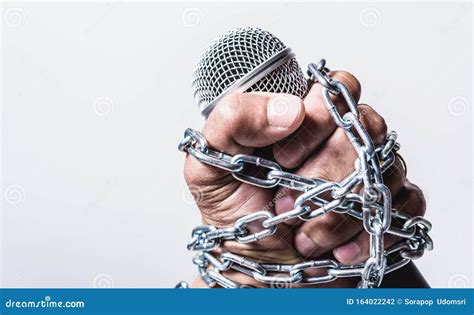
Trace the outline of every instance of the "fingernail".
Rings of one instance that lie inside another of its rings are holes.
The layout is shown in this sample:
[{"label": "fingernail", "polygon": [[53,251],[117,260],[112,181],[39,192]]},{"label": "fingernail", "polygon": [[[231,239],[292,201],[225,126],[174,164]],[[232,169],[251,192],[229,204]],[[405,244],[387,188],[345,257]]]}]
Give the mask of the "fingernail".
[{"label": "fingernail", "polygon": [[314,256],[315,256],[318,249],[318,247],[316,243],[311,239],[303,232],[298,234],[295,237],[295,247],[300,254],[305,257]]},{"label": "fingernail", "polygon": [[287,128],[293,125],[293,124],[298,117],[301,109],[301,101],[298,97],[290,95],[278,95],[271,98],[267,106],[267,115],[268,123],[273,126],[279,128]]},{"label": "fingernail", "polygon": [[355,261],[361,254],[361,249],[357,243],[353,242],[349,243],[341,246],[334,249],[334,255],[338,261],[342,262],[343,263],[350,263]]}]

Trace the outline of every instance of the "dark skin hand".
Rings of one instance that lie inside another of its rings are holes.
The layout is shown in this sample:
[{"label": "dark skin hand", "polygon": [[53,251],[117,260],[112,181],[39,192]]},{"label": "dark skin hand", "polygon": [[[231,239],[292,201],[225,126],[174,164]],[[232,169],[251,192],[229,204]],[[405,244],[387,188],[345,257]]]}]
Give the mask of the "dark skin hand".
[{"label": "dark skin hand", "polygon": [[[303,101],[297,97],[286,94],[258,93],[234,93],[227,96],[219,103],[208,118],[201,132],[206,138],[210,147],[228,154],[250,154],[272,158],[280,165],[296,174],[310,178],[320,178],[330,181],[340,181],[354,170],[355,152],[344,131],[336,126],[323,102],[320,84],[314,84]],[[334,259],[344,264],[354,264],[364,262],[369,255],[369,236],[363,229],[362,222],[344,214],[331,212],[309,222],[296,219],[279,224],[274,235],[249,244],[242,244],[235,241],[224,241],[221,249],[261,262],[278,262],[284,264],[294,264],[305,260],[322,259]],[[245,215],[265,209],[277,215],[293,209],[294,201],[301,193],[283,188],[267,189],[254,186],[236,180],[228,172],[201,163],[188,154],[185,161],[184,175],[191,192],[198,195],[195,199],[201,213],[203,223],[220,228],[232,226],[235,221]],[[425,214],[425,201],[421,190],[407,179],[401,162],[399,158],[384,174],[384,182],[390,189],[393,200],[393,207],[412,216],[420,216]],[[370,106],[361,103],[358,107],[362,124],[372,138],[376,146],[384,143],[387,129],[384,119]],[[411,262],[405,267],[386,276],[382,286],[403,287],[426,287],[426,282]],[[352,75],[343,71],[335,71],[330,74],[334,79],[346,84],[357,103],[361,92],[360,82]],[[223,274],[234,282],[260,287],[268,286],[238,272],[229,270]],[[314,287],[355,287],[360,278],[342,278]],[[347,107],[340,96],[332,96],[340,114],[347,112]],[[392,235],[386,235],[384,240],[386,249],[400,240]],[[310,270],[306,276],[320,275],[324,270]],[[206,287],[205,283],[198,279],[193,287]],[[402,282],[401,277],[411,281]]]}]

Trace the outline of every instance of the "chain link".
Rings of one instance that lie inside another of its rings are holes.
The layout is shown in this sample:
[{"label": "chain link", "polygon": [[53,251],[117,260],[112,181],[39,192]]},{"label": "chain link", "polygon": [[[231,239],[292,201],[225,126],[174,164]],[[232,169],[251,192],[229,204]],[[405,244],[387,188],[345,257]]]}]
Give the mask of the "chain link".
[{"label": "chain link", "polygon": [[[360,121],[360,114],[354,99],[344,84],[331,78],[322,59],[318,65],[310,64],[307,69],[311,80],[321,83],[323,99],[327,109],[338,126],[344,130],[357,155],[353,172],[340,182],[333,182],[322,179],[302,177],[285,171],[275,162],[255,156],[240,154],[233,156],[212,150],[201,133],[192,129],[187,129],[181,142],[178,147],[180,151],[186,152],[203,163],[226,170],[237,180],[263,188],[271,188],[279,186],[298,191],[303,193],[295,201],[293,210],[276,215],[264,209],[241,217],[231,227],[219,228],[207,225],[199,226],[193,230],[188,249],[198,252],[193,261],[197,266],[202,279],[210,286],[218,285],[227,288],[241,288],[250,286],[238,284],[224,276],[223,272],[233,269],[252,277],[259,282],[272,284],[277,283],[309,285],[328,282],[342,277],[361,277],[360,287],[367,288],[376,287],[380,285],[384,275],[400,268],[423,255],[425,250],[433,250],[433,242],[428,234],[431,229],[431,223],[421,216],[412,217],[392,208],[390,190],[383,182],[382,174],[395,162],[400,146],[397,142],[397,134],[393,131],[387,134],[385,144],[375,147],[371,138]],[[278,224],[297,218],[304,221],[312,220],[331,212],[344,213],[362,221],[364,229],[370,236],[370,255],[365,263],[354,265],[344,265],[332,260],[315,260],[289,265],[275,263],[269,264],[256,261],[232,253],[222,252],[218,258],[211,253],[225,240],[234,240],[240,243],[251,243],[275,234]],[[347,106],[348,112],[341,116],[330,95],[341,95]],[[244,173],[245,165],[261,168],[267,174],[263,178]],[[388,249],[384,249],[384,237],[386,233],[402,238],[399,242]],[[322,275],[308,277],[304,272],[310,269],[320,269],[325,271]],[[251,234],[246,227],[250,224],[254,225],[260,221],[261,228]],[[355,193],[355,188],[361,186],[360,193]],[[397,221],[398,227],[392,226],[392,221]],[[177,287],[185,287],[181,282]],[[405,161],[402,162],[406,173]]]}]

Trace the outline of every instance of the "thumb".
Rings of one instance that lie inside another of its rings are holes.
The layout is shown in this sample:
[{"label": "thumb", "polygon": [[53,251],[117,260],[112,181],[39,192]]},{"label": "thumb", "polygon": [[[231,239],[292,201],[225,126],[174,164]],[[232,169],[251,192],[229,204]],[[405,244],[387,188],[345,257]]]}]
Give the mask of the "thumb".
[{"label": "thumb", "polygon": [[[302,124],[305,115],[303,101],[296,96],[288,94],[262,93],[232,93],[221,100],[210,115],[202,131],[211,149],[233,155],[238,154],[251,154],[255,148],[265,147],[283,139],[292,133]],[[188,184],[205,181],[209,183],[222,178],[226,171],[201,163],[188,154],[185,164],[185,177]]]},{"label": "thumb", "polygon": [[214,149],[231,154],[251,152],[253,148],[268,146],[288,136],[300,126],[304,118],[304,106],[302,100],[296,96],[288,94],[262,93],[233,93],[224,98],[216,107],[209,117],[202,131],[203,134]]}]

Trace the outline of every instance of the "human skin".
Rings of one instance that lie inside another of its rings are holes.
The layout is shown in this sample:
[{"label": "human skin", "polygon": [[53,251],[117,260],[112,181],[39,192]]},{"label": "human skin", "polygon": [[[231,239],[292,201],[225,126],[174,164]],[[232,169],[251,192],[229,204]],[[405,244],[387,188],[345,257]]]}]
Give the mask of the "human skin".
[{"label": "human skin", "polygon": [[[304,100],[288,94],[258,93],[231,93],[219,102],[208,118],[201,132],[207,140],[210,148],[232,155],[239,154],[251,154],[275,160],[278,164],[296,174],[310,178],[317,178],[339,182],[354,170],[354,162],[357,156],[344,131],[337,127],[323,102],[321,85],[315,83]],[[362,222],[344,214],[332,212],[306,222],[296,219],[279,224],[274,235],[246,245],[235,241],[224,241],[221,249],[262,262],[278,262],[284,264],[292,264],[311,259],[334,259],[344,264],[354,264],[364,262],[369,257],[369,234],[363,230]],[[220,228],[232,226],[235,221],[245,215],[265,209],[276,215],[293,209],[294,202],[300,192],[283,188],[267,189],[254,186],[237,180],[228,172],[202,163],[187,153],[184,169],[185,179],[193,194],[198,194],[195,199],[201,213],[203,223]],[[393,207],[412,216],[422,216],[425,212],[425,201],[421,190],[407,179],[401,159],[397,158],[394,163],[383,175],[384,182],[391,190]],[[376,146],[384,143],[387,131],[385,120],[370,106],[359,103],[360,120]],[[357,103],[361,94],[361,85],[353,75],[344,71],[330,72],[332,78],[345,84]],[[397,280],[391,286],[427,286],[414,264],[397,271],[398,276],[410,275],[412,282],[402,284]],[[237,283],[260,287],[268,286],[238,272],[230,270],[223,274]],[[314,287],[355,287],[359,278],[341,278],[332,282],[318,285]],[[341,96],[331,96],[340,114],[348,111],[347,106]],[[400,240],[392,235],[385,235],[384,241],[386,249]],[[207,287],[199,278],[192,286],[196,287]],[[317,275],[322,270],[310,270],[308,276]]]}]

